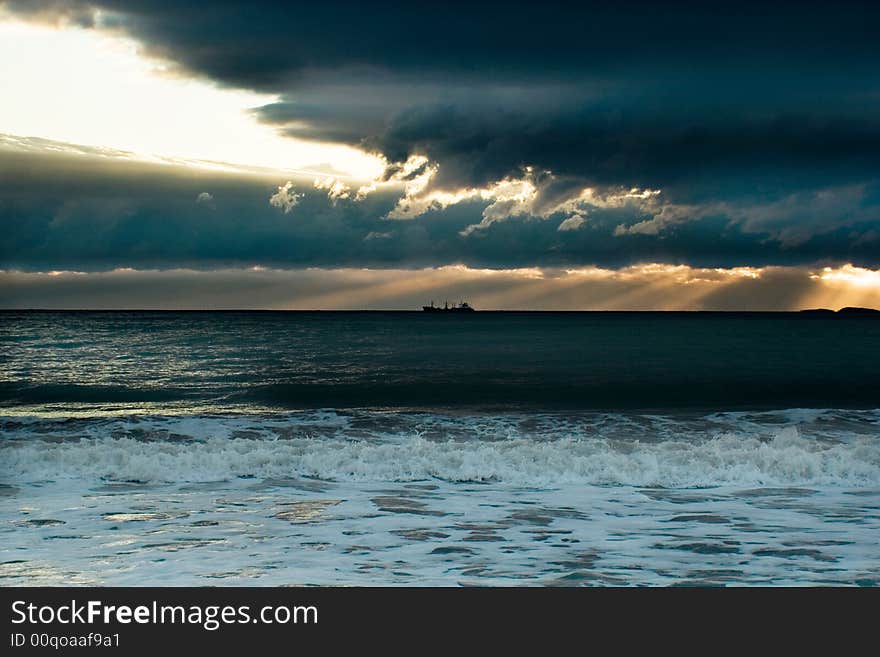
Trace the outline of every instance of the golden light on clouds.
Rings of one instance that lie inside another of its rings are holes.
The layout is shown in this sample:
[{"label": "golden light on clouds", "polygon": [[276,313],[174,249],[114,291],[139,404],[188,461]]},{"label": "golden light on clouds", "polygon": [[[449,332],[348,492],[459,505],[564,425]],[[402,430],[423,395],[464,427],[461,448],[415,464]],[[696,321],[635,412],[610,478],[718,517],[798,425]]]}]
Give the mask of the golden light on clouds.
[{"label": "golden light on clouds", "polygon": [[117,269],[113,271],[90,273],[57,271],[38,273],[0,271],[0,307],[93,308],[248,308],[293,309],[418,309],[423,303],[466,300],[481,310],[796,310],[818,307],[837,309],[844,306],[880,307],[879,271],[848,266],[817,271],[802,267],[728,268],[695,268],[682,265],[650,263],[616,269],[596,267],[573,269],[549,268],[482,269],[459,265],[417,269],[314,268],[289,270],[258,266],[210,271]]},{"label": "golden light on clouds", "polygon": [[595,267],[591,267],[572,269],[566,269],[565,273],[570,276],[603,279],[632,280],[656,277],[677,282],[681,284],[689,284],[699,282],[721,281],[739,278],[760,278],[761,269],[752,267],[722,268],[695,268],[684,265],[674,265],[654,263],[649,263],[616,269]]},{"label": "golden light on clouds", "polygon": [[853,266],[848,264],[836,269],[830,267],[826,267],[822,269],[821,273],[813,274],[812,278],[832,283],[839,282],[849,286],[860,288],[876,288],[880,291],[880,271],[876,271]]},{"label": "golden light on clouds", "polygon": [[0,12],[0,133],[42,138],[89,146],[114,148],[145,156],[212,161],[283,170],[300,169],[326,162],[359,180],[371,180],[383,169],[381,160],[346,146],[316,143],[282,137],[271,127],[258,123],[250,109],[278,100],[275,96],[219,87],[207,81],[182,77],[159,61],[142,56],[135,41],[102,31],[17,22]]},{"label": "golden light on clouds", "polygon": [[840,307],[849,306],[880,308],[880,270],[872,270],[847,264],[836,268],[826,267],[810,275],[811,280],[816,283],[815,290],[809,300],[812,307],[824,307],[836,309]]}]

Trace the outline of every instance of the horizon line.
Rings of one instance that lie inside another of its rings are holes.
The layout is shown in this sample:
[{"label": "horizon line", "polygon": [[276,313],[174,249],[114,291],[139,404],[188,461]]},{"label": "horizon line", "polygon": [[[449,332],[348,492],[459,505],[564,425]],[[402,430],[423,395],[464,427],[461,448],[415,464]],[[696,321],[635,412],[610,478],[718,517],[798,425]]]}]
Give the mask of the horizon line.
[{"label": "horizon line", "polygon": [[[851,315],[856,311],[870,313],[880,313],[880,309],[871,307],[845,306],[836,310],[822,307],[814,308],[769,310],[741,309],[479,309],[465,315],[470,316],[476,313],[539,313],[543,314],[556,313],[608,313],[707,314],[735,314],[739,313],[760,314],[791,314],[814,313]],[[46,307],[0,308],[1,313],[24,312],[158,312],[164,313],[185,312],[215,312],[244,313],[248,312],[281,313],[401,313],[425,314],[423,310],[417,309],[388,308],[382,309],[322,309],[246,308],[109,308],[50,308]],[[456,316],[462,316],[458,313],[449,313]]]}]

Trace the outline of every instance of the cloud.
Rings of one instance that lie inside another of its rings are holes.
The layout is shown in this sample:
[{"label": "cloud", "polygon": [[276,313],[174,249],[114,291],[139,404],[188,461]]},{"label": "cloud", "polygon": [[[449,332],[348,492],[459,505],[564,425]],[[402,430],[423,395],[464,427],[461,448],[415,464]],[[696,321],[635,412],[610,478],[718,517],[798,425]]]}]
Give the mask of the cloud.
[{"label": "cloud", "polygon": [[[879,11],[870,3],[842,1],[832,8],[816,7],[810,12],[794,13],[800,3],[779,1],[771,6],[718,1],[710,7],[694,3],[674,3],[661,9],[646,1],[568,3],[552,0],[537,7],[528,2],[509,2],[501,12],[497,2],[480,0],[469,3],[467,12],[449,12],[445,2],[379,4],[365,13],[355,0],[336,0],[297,7],[296,20],[291,20],[290,7],[272,0],[221,0],[215,10],[206,14],[202,3],[194,0],[176,1],[173,14],[162,0],[7,0],[6,7],[33,19],[113,26],[141,39],[154,52],[174,60],[185,69],[235,86],[276,90],[317,69],[346,72],[350,80],[355,74],[411,75],[418,81],[482,77],[491,71],[494,79],[516,80],[587,73],[593,75],[640,65],[654,71],[661,65],[718,65],[732,61],[764,62],[764,69],[753,69],[754,76],[793,62],[779,57],[788,51],[806,66],[826,64],[817,74],[836,67],[827,65],[830,44],[838,61],[859,65],[876,44],[870,28]],[[528,46],[509,36],[528,35]],[[455,35],[456,48],[448,48],[450,34]]]},{"label": "cloud", "polygon": [[549,171],[537,171],[531,166],[523,167],[518,176],[505,178],[483,188],[475,187],[446,190],[436,189],[432,184],[440,169],[423,156],[411,156],[404,164],[388,166],[385,180],[405,180],[404,193],[393,210],[386,217],[390,219],[413,219],[429,212],[437,212],[457,204],[478,201],[484,202],[481,221],[466,227],[461,231],[461,236],[468,236],[510,218],[524,216],[545,219],[560,213],[588,213],[593,210],[620,207],[631,205],[644,209],[657,206],[654,198],[660,194],[660,190],[625,189],[610,187],[600,188],[586,187],[584,179],[558,176]]},{"label": "cloud", "polygon": [[656,208],[654,212],[649,213],[649,218],[628,225],[622,224],[617,225],[614,230],[614,236],[639,235],[655,236],[679,224],[700,219],[711,214],[716,214],[728,216],[731,209],[728,205],[721,203],[712,203],[704,205],[668,204]]},{"label": "cloud", "polygon": [[64,0],[5,0],[0,3],[0,7],[20,15],[28,19],[48,23],[56,26],[71,25],[84,28],[94,27],[98,22],[96,8],[89,3]]},{"label": "cloud", "polygon": [[[402,203],[421,211],[444,205],[444,199],[461,197],[469,190],[487,190],[505,180],[522,180],[524,164],[548,176],[550,181],[569,184],[568,197],[558,199],[557,205],[576,198],[584,188],[599,191],[636,188],[663,192],[667,202],[679,205],[725,203],[732,207],[772,203],[792,194],[809,194],[825,187],[876,183],[878,177],[869,155],[880,147],[880,123],[874,119],[769,115],[758,119],[751,118],[752,107],[729,108],[723,122],[710,113],[673,116],[671,106],[635,109],[629,118],[609,120],[603,112],[590,108],[533,116],[530,109],[471,115],[448,107],[398,118],[373,143],[386,157],[419,155],[428,161],[434,173],[416,194],[407,193]],[[496,209],[510,217],[509,209],[539,216],[543,215],[506,200]],[[833,208],[827,219],[835,221]]]},{"label": "cloud", "polygon": [[293,188],[293,183],[289,180],[283,185],[278,187],[276,192],[270,197],[269,202],[271,206],[283,209],[285,214],[289,213],[292,209],[298,205],[304,194],[297,193]]},{"label": "cloud", "polygon": [[[171,162],[156,164],[59,147],[48,152],[5,149],[0,146],[0,269],[97,271],[120,267],[204,269],[259,265],[279,268],[330,267],[415,268],[457,262],[480,268],[581,267],[588,265],[617,268],[642,262],[668,262],[700,267],[803,265],[876,267],[880,260],[880,221],[873,212],[880,192],[870,185],[858,190],[828,188],[828,198],[841,205],[841,223],[834,226],[822,216],[833,201],[809,214],[813,196],[804,195],[771,211],[772,203],[745,206],[749,214],[736,214],[737,207],[714,204],[675,204],[661,195],[624,188],[580,188],[580,181],[550,180],[533,172],[534,193],[519,194],[529,188],[520,182],[471,192],[468,198],[409,220],[385,219],[398,205],[400,188],[382,184],[358,202],[328,203],[326,195],[296,192],[313,187],[314,176],[291,177],[289,192],[298,195],[297,222],[265,201],[278,191],[277,172],[244,172],[197,168]],[[653,234],[613,235],[617,226],[632,226],[658,215],[671,217],[674,209],[681,221]],[[223,190],[222,201],[206,215],[205,206],[194,201],[204,190]],[[802,220],[810,238],[782,242],[780,231]],[[590,228],[559,232],[560,223],[574,215],[584,216]],[[463,236],[462,232],[482,222],[487,208],[492,223]],[[391,175],[418,178],[418,167]],[[363,241],[370,232],[387,237]],[[524,197],[505,208],[502,203],[518,196]]]},{"label": "cloud", "polygon": [[[652,2],[515,3],[472,2],[464,12],[450,12],[443,3],[382,4],[365,11],[359,2],[328,2],[299,7],[294,21],[284,3],[223,0],[206,13],[203,4],[182,0],[171,13],[161,0],[37,0],[4,5],[26,18],[124,32],[138,40],[144,52],[167,61],[170,75],[190,76],[271,95],[274,101],[252,111],[255,117],[284,135],[345,144],[380,155],[388,166],[379,178],[352,188],[333,170],[316,182],[289,177],[299,190],[314,186],[327,193],[303,195],[290,186],[238,176],[236,191],[225,191],[209,232],[191,210],[193,196],[208,185],[164,185],[164,196],[149,196],[124,176],[102,170],[103,180],[65,186],[62,171],[11,166],[0,208],[2,261],[27,268],[76,264],[91,269],[120,265],[209,267],[250,261],[282,266],[425,266],[459,261],[474,266],[623,266],[648,261],[719,267],[811,264],[875,267],[880,261],[880,179],[875,155],[880,151],[880,43],[874,35],[880,4],[845,2],[803,10],[799,3],[675,3],[661,7]],[[298,222],[282,222],[271,207],[288,211],[297,206]],[[570,230],[577,216],[589,222],[590,230]],[[363,242],[371,232],[389,237]]]},{"label": "cloud", "polygon": [[729,214],[739,220],[746,232],[769,233],[785,247],[793,247],[805,243],[815,236],[848,226],[880,221],[880,205],[871,199],[872,195],[876,198],[880,189],[880,183],[871,185],[859,184],[820,188],[794,193],[763,205],[730,209]]},{"label": "cloud", "polygon": [[[614,229],[614,236],[641,235],[659,235],[678,225],[710,216],[722,216],[739,225],[744,232],[762,234],[778,242],[785,248],[792,248],[808,242],[815,237],[854,225],[868,225],[880,220],[880,204],[870,201],[872,194],[876,194],[875,186],[857,184],[796,192],[768,202],[754,203],[711,202],[702,204],[660,204],[645,207],[651,217],[629,225],[621,224]],[[859,239],[870,238],[864,233]]]},{"label": "cloud", "polygon": [[[848,176],[871,167],[878,142],[878,83],[875,75],[880,49],[868,26],[876,24],[880,8],[869,3],[844,2],[801,12],[797,3],[747,4],[720,1],[710,8],[687,3],[658,8],[653,2],[510,4],[502,13],[495,2],[470,2],[467,12],[451,12],[439,2],[381,5],[366,12],[355,2],[314,3],[299,10],[294,21],[283,3],[225,0],[207,15],[200,3],[182,1],[170,13],[162,0],[72,0],[66,3],[33,1],[9,3],[11,10],[46,20],[61,20],[73,13],[95,16],[95,26],[124,31],[139,39],[148,53],[166,58],[182,70],[230,86],[272,92],[279,100],[256,110],[261,119],[294,136],[358,145],[381,153],[392,163],[420,154],[441,167],[436,189],[481,187],[516,175],[523,165],[588,179],[589,184],[664,189],[685,180],[690,185],[710,175],[806,171]],[[510,34],[528,35],[527,45]],[[452,34],[457,47],[447,48]]]},{"label": "cloud", "polygon": [[560,223],[557,229],[560,232],[564,232],[577,230],[583,226],[586,220],[582,215],[575,214]]},{"label": "cloud", "polygon": [[99,273],[60,271],[33,273],[0,270],[0,308],[148,308],[403,309],[416,310],[431,298],[465,298],[478,309],[603,310],[792,310],[814,307],[838,308],[849,305],[880,307],[879,271],[849,266],[817,269],[800,267],[742,268],[698,268],[658,264],[645,264],[617,269],[590,267],[574,269],[545,268],[479,269],[457,265],[434,268],[373,270],[360,268],[300,269],[283,270],[260,267],[215,270],[206,272],[183,269],[161,271],[125,269]]},{"label": "cloud", "polygon": [[327,196],[331,203],[335,204],[340,200],[348,200],[351,196],[351,189],[349,185],[338,179],[333,176],[327,176],[316,178],[313,184],[316,189],[323,190],[327,190]]}]

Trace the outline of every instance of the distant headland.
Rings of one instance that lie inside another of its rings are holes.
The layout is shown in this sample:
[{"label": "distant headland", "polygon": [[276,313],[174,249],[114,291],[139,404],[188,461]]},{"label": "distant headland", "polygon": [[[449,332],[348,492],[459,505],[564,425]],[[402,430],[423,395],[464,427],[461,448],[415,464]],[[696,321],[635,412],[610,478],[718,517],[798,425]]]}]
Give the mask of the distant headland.
[{"label": "distant headland", "polygon": [[844,307],[836,311],[824,308],[814,309],[806,309],[799,311],[802,313],[818,315],[880,315],[880,310],[872,308],[858,307]]}]

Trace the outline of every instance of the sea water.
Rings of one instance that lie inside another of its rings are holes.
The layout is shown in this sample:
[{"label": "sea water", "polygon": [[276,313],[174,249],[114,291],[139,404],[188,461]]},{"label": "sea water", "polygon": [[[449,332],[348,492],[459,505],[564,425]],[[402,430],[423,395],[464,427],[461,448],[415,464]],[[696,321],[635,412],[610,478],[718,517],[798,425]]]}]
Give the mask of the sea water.
[{"label": "sea water", "polygon": [[0,581],[8,585],[41,584],[174,585],[404,585],[879,584],[880,571],[880,321],[865,317],[814,317],[795,314],[553,313],[477,313],[464,317],[395,313],[29,313],[0,313]]}]

